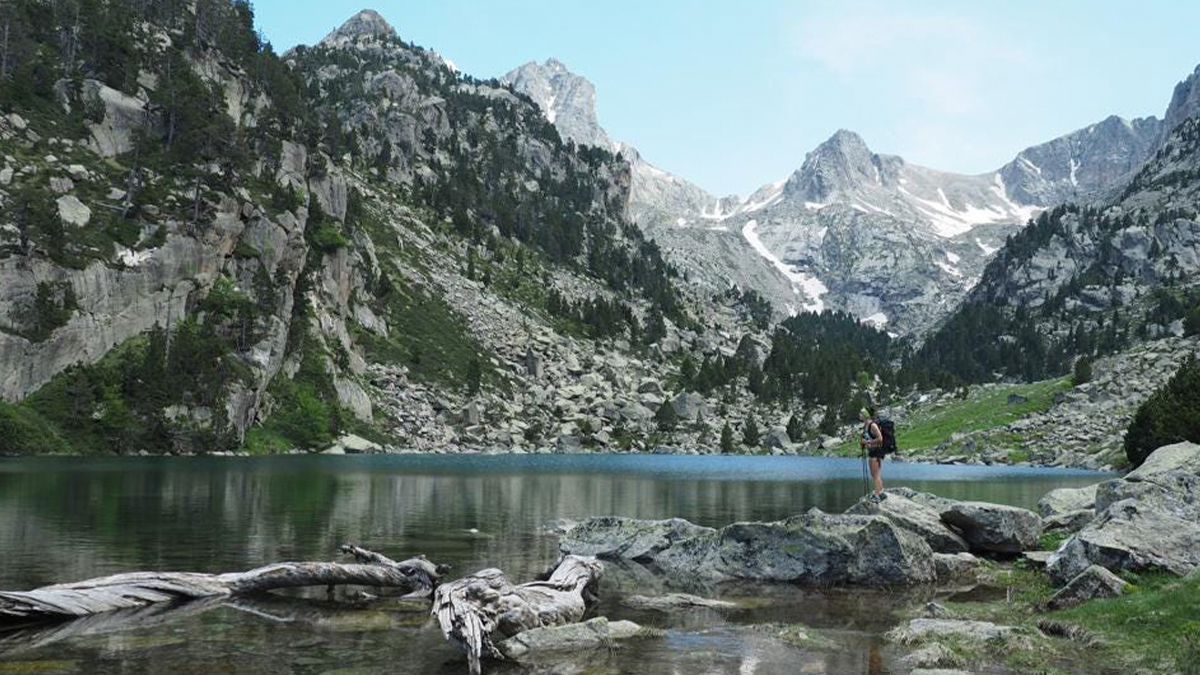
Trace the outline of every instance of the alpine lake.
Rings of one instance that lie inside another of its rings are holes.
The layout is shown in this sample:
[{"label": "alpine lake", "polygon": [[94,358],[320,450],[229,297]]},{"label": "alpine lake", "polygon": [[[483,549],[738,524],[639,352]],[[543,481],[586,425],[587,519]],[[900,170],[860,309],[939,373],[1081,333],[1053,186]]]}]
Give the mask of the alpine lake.
[{"label": "alpine lake", "polygon": [[[814,508],[840,513],[865,493],[859,460],[798,457],[634,455],[373,455],[242,458],[13,458],[0,460],[0,590],[19,590],[136,570],[229,572],[287,560],[336,560],[339,545],[353,543],[399,560],[419,554],[452,567],[451,578],[489,567],[501,568],[516,583],[532,580],[558,560],[557,538],[547,524],[604,514],[653,519],[679,517],[710,527],[748,520],[776,520]],[[107,617],[84,626],[56,624],[0,633],[0,673],[158,673],[174,675],[237,673],[321,675],[467,673],[465,657],[443,638],[425,606],[386,600],[368,603],[328,599],[323,588],[232,600],[157,607],[133,617]],[[908,672],[896,662],[905,652],[882,639],[908,612],[941,597],[988,597],[995,589],[979,588],[970,591],[817,589],[762,584],[672,585],[637,565],[606,564],[600,603],[591,613],[662,629],[662,636],[631,641],[599,652],[565,655],[538,667],[488,663],[485,673],[619,673],[884,675]],[[957,498],[1032,507],[1049,489],[1086,486],[1110,476],[1091,472],[1015,467],[941,466],[888,461],[886,483]],[[740,602],[738,610],[697,609],[676,613],[634,611],[621,603],[623,596],[686,592]],[[782,641],[766,625],[800,625],[818,633],[825,643],[817,647]]]}]

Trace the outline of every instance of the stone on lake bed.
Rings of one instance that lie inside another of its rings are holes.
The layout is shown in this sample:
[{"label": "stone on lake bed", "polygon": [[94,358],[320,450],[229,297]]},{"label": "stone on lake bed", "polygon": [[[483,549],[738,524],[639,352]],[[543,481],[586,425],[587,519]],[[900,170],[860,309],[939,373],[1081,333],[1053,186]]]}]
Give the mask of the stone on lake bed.
[{"label": "stone on lake bed", "polygon": [[499,643],[497,648],[505,658],[515,661],[531,660],[541,654],[588,650],[609,646],[610,641],[652,636],[653,633],[630,621],[610,621],[604,617],[598,617],[584,622],[526,630]]},{"label": "stone on lake bed", "polygon": [[672,611],[705,608],[710,609],[738,609],[739,605],[733,602],[710,599],[683,593],[674,593],[661,596],[649,596],[635,595],[625,598],[622,603],[636,610]]}]

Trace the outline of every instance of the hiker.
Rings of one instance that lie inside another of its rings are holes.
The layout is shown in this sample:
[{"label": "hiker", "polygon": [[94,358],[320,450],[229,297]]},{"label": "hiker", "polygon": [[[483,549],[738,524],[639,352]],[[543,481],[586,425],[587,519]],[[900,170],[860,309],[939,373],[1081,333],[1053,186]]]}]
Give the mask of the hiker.
[{"label": "hiker", "polygon": [[860,447],[869,457],[870,474],[873,482],[873,493],[871,498],[875,501],[882,500],[883,484],[881,473],[882,463],[886,453],[884,446],[884,437],[876,420],[876,410],[872,407],[865,407],[860,410],[860,419],[864,425],[863,431],[860,440]]}]

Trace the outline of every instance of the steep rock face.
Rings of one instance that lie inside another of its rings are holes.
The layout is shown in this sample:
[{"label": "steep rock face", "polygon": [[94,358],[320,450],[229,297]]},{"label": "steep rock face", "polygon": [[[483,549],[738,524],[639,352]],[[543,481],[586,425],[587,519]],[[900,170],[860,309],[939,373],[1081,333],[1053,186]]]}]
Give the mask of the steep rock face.
[{"label": "steep rock face", "polygon": [[[536,106],[511,91],[460,74],[435,53],[405,44],[377,14],[364,11],[313,47],[298,47],[285,56],[242,54],[266,74],[251,79],[241,63],[210,44],[156,40],[152,23],[137,38],[170,56],[171,73],[192,91],[209,91],[187,120],[197,152],[155,155],[151,166],[138,166],[137,135],[165,144],[169,132],[190,131],[158,100],[167,84],[165,67],[138,74],[136,91],[120,91],[101,79],[57,86],[59,101],[87,109],[54,125],[15,114],[0,116],[0,200],[17,208],[0,210],[0,392],[18,405],[0,404],[0,427],[15,421],[39,439],[0,452],[118,451],[182,452],[236,449],[248,430],[263,426],[269,451],[325,448],[352,423],[381,434],[371,448],[456,449],[460,447],[607,447],[617,429],[648,433],[674,367],[655,354],[704,349],[732,353],[741,321],[733,307],[713,307],[711,298],[680,287],[657,250],[628,220],[631,168],[612,153],[564,144]],[[583,320],[548,315],[551,291],[575,304],[609,302],[623,322],[601,340],[564,332],[558,322]],[[665,312],[661,349],[635,335],[654,308]],[[73,408],[92,422],[78,444],[72,421],[60,414]],[[704,331],[680,330],[671,318],[698,311]],[[184,12],[165,34],[183,36],[196,15]],[[688,427],[693,448],[710,425]],[[195,352],[195,369],[175,362]],[[116,433],[90,433],[103,422]],[[292,105],[282,115],[276,94]]]},{"label": "steep rock face", "polygon": [[1175,88],[1162,125],[1161,134],[1164,139],[1181,124],[1186,120],[1200,113],[1200,66],[1197,66],[1194,72],[1178,84]]},{"label": "steep rock face", "polygon": [[541,64],[532,61],[503,76],[500,81],[529,96],[541,109],[550,123],[554,124],[564,138],[577,144],[616,150],[616,146],[600,126],[596,114],[596,89],[590,81],[571,72],[558,60],[552,58]]}]

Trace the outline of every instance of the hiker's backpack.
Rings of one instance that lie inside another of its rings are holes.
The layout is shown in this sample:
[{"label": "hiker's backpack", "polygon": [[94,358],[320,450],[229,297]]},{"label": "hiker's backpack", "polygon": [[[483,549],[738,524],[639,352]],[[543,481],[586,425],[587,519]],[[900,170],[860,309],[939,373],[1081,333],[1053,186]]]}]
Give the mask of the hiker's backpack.
[{"label": "hiker's backpack", "polygon": [[885,454],[897,453],[898,449],[895,432],[895,425],[893,421],[889,419],[880,419],[876,422],[882,435],[882,448]]}]

